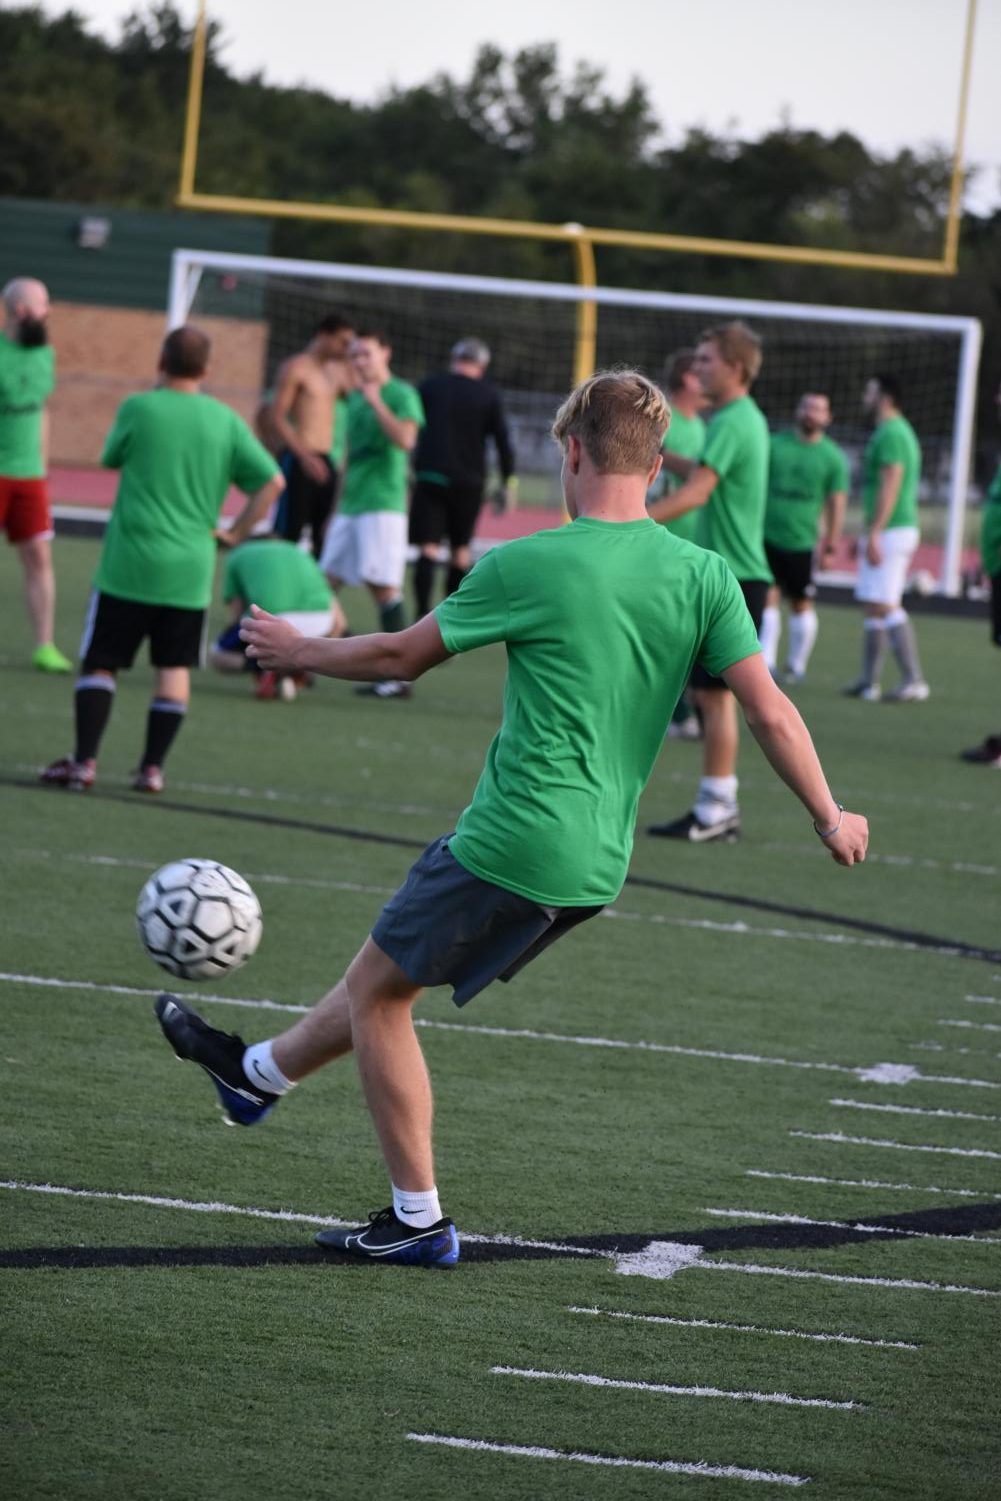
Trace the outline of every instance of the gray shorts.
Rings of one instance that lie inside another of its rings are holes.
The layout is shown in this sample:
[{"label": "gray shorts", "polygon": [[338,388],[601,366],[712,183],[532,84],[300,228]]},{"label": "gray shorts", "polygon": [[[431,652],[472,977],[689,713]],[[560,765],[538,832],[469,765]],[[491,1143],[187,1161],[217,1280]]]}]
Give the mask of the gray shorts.
[{"label": "gray shorts", "polygon": [[448,834],[431,843],[412,867],[403,885],[386,904],[371,933],[374,941],[414,983],[424,987],[451,984],[455,1005],[462,1006],[497,978],[508,981],[565,932],[601,912],[602,906],[547,907],[473,875],[450,853]]}]

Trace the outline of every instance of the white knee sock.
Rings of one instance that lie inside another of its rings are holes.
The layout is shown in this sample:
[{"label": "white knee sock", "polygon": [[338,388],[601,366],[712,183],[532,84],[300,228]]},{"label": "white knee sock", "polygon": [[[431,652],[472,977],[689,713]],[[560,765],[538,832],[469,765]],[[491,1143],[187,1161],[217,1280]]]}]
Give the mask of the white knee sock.
[{"label": "white knee sock", "polygon": [[294,1087],[294,1081],[289,1080],[278,1067],[273,1058],[271,1039],[267,1041],[249,1046],[245,1051],[242,1062],[243,1069],[249,1081],[270,1093],[280,1095],[286,1093]]},{"label": "white knee sock", "polygon": [[779,606],[767,606],[763,609],[761,626],[759,630],[759,639],[766,666],[771,670],[776,669],[779,643],[781,634],[781,612]]},{"label": "white knee sock", "polygon": [[818,617],[813,609],[801,613],[792,615],[789,624],[789,643],[788,664],[791,670],[798,674],[804,674],[818,633]]},{"label": "white knee sock", "polygon": [[400,1189],[394,1184],[392,1190],[394,1212],[398,1220],[412,1229],[427,1229],[443,1217],[436,1186],[429,1191],[413,1192]]}]

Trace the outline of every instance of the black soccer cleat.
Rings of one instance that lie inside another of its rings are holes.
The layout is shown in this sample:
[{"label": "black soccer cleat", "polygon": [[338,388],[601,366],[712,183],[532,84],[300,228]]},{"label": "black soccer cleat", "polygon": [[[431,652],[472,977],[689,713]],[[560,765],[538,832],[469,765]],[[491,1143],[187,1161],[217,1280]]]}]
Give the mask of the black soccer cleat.
[{"label": "black soccer cleat", "polygon": [[315,1238],[317,1244],[323,1249],[343,1252],[361,1259],[407,1265],[450,1267],[458,1263],[460,1252],[459,1239],[453,1222],[445,1217],[426,1229],[415,1229],[402,1223],[396,1216],[391,1206],[383,1210],[370,1213],[368,1225],[352,1229],[334,1229],[318,1232]]},{"label": "black soccer cleat", "polygon": [[712,823],[703,823],[692,810],[680,818],[673,821],[648,826],[646,834],[656,837],[676,839],[694,843],[719,842],[736,843],[740,836],[740,820],[738,812],[728,815]]},{"label": "black soccer cleat", "polygon": [[181,999],[169,993],[161,993],[155,1004],[154,1009],[164,1035],[179,1059],[197,1062],[211,1076],[229,1123],[249,1126],[260,1120],[273,1108],[280,1096],[251,1083],[244,1071],[242,1061],[246,1045],[240,1037],[212,1027]]},{"label": "black soccer cleat", "polygon": [[1001,769],[1001,735],[990,735],[978,746],[960,752],[961,759],[970,763],[987,765]]}]

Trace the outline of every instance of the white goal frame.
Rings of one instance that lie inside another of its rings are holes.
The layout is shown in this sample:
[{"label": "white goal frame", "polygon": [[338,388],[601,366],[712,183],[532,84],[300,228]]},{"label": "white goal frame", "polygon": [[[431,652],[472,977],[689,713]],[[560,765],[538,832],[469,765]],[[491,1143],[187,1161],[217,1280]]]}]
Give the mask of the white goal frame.
[{"label": "white goal frame", "polygon": [[195,301],[203,270],[213,270],[415,288],[516,298],[528,297],[566,303],[670,310],[753,319],[757,317],[957,335],[960,346],[954,407],[947,508],[947,525],[939,589],[950,598],[960,595],[962,549],[976,410],[977,380],[982,342],[982,327],[976,318],[858,308],[600,287],[315,261],[179,248],[172,254],[167,313],[168,330],[185,322]]}]

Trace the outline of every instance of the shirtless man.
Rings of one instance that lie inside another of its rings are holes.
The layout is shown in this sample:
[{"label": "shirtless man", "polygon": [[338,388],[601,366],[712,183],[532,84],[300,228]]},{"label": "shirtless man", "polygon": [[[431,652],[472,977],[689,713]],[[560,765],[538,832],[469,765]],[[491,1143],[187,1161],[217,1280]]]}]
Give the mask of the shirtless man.
[{"label": "shirtless man", "polygon": [[306,349],[286,360],[277,373],[275,390],[264,421],[282,450],[282,465],[288,484],[276,514],[274,530],[289,541],[297,542],[305,525],[310,526],[313,554],[320,556],[326,525],[336,500],[338,475],[329,457],[334,438],[335,403],[353,388],[353,374],[347,358],[354,332],[348,319],[337,313],[324,317]]}]

